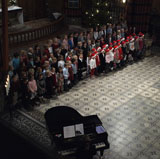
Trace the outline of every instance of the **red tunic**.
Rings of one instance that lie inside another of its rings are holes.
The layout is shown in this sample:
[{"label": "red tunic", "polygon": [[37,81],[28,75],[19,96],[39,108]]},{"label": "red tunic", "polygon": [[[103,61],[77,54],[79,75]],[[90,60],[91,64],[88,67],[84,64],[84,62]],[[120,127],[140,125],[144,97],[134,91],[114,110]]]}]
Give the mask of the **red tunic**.
[{"label": "red tunic", "polygon": [[44,52],[46,54],[49,60],[50,57],[50,54],[48,49],[45,49]]},{"label": "red tunic", "polygon": [[71,57],[69,55],[66,59],[66,61],[71,61]]},{"label": "red tunic", "polygon": [[41,66],[43,66],[45,61],[49,59],[47,58],[42,57],[41,62]]},{"label": "red tunic", "polygon": [[56,43],[52,45],[53,49],[55,50],[59,48],[59,47],[58,43]]},{"label": "red tunic", "polygon": [[99,66],[100,64],[100,59],[98,53],[96,56],[96,66]]},{"label": "red tunic", "polygon": [[57,87],[57,83],[56,74],[54,74],[56,73],[52,74],[53,82],[53,86]]},{"label": "red tunic", "polygon": [[143,40],[141,39],[139,39],[139,50],[141,51],[143,48]]},{"label": "red tunic", "polygon": [[123,58],[123,52],[121,47],[117,50],[119,50],[119,60],[122,60]]},{"label": "red tunic", "polygon": [[70,67],[68,68],[69,74],[69,80],[72,81],[74,80],[74,77],[72,67]]}]

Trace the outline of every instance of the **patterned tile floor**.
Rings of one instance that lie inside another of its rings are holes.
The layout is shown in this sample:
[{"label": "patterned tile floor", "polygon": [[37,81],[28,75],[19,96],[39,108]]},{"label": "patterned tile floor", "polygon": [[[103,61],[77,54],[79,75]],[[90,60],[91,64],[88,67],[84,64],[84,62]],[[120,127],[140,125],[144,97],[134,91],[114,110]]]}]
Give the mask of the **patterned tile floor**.
[{"label": "patterned tile floor", "polygon": [[[56,106],[63,105],[67,105],[73,107],[83,115],[97,114],[100,118],[109,135],[109,141],[111,145],[110,149],[105,151],[104,157],[107,159],[160,159],[160,57],[155,56],[146,58],[142,61],[133,64],[128,66],[122,70],[115,72],[110,73],[96,78],[91,79],[87,78],[82,81],[70,91],[59,96],[57,100],[50,100],[47,104],[43,104],[32,112],[26,112],[24,111],[19,113],[27,115],[29,119],[35,118],[34,122],[37,127],[35,130],[31,130],[33,138],[39,129],[42,131],[40,139],[44,141],[40,144],[46,144],[49,148],[49,142],[47,134],[45,131],[44,120],[43,115],[47,109]],[[29,125],[28,127],[28,131],[31,131]],[[30,126],[34,128],[33,123]],[[24,123],[21,122],[22,126],[24,126]],[[7,120],[7,117],[3,118]],[[14,120],[18,120],[18,118]]]}]

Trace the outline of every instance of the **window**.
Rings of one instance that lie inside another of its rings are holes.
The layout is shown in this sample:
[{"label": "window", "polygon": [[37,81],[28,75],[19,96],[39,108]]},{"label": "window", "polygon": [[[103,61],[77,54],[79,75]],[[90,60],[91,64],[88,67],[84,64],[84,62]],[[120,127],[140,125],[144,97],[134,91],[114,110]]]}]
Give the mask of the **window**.
[{"label": "window", "polygon": [[79,0],[68,0],[68,8],[79,8]]}]

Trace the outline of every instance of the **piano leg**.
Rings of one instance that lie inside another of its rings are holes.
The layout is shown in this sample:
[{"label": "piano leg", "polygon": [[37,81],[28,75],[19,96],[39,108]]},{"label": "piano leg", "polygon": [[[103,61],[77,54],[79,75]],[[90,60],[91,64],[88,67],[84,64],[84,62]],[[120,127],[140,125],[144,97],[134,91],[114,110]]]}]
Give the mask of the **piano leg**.
[{"label": "piano leg", "polygon": [[102,159],[104,152],[104,150],[100,150],[100,159]]}]

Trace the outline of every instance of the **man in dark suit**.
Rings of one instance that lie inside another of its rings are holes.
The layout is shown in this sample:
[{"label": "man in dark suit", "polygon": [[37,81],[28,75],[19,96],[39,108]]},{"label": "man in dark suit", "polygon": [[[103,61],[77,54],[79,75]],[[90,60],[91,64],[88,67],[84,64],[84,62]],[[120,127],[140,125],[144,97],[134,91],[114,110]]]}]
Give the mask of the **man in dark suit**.
[{"label": "man in dark suit", "polygon": [[112,39],[112,41],[116,41],[117,40],[117,36],[116,32],[113,32]]},{"label": "man in dark suit", "polygon": [[105,50],[102,49],[99,55],[100,61],[100,73],[103,73],[105,69]]},{"label": "man in dark suit", "polygon": [[82,74],[84,66],[83,55],[84,54],[80,54],[78,60],[78,79],[81,80],[82,80]]},{"label": "man in dark suit", "polygon": [[107,26],[105,24],[103,27],[103,34],[105,41],[107,37]]},{"label": "man in dark suit", "polygon": [[108,35],[106,38],[106,43],[108,44],[112,43],[112,36],[113,35],[109,34]]},{"label": "man in dark suit", "polygon": [[73,38],[74,46],[77,46],[78,42],[78,34],[79,33],[75,32]]}]

